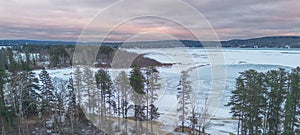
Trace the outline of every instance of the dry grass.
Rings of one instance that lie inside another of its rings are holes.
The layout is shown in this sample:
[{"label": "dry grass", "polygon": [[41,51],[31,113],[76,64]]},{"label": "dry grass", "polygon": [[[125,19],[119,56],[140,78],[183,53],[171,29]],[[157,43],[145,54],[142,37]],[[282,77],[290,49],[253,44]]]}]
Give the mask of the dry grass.
[{"label": "dry grass", "polygon": [[[184,127],[184,133],[188,133],[188,135],[194,135],[192,133],[192,129],[189,127]],[[179,132],[182,133],[182,126],[179,126],[174,129],[175,132]],[[209,135],[210,134],[205,134],[200,131],[196,129],[195,132],[196,130],[197,134],[205,135]]]},{"label": "dry grass", "polygon": [[[134,117],[129,117],[126,119],[121,118],[117,117],[110,116],[105,119],[106,120],[101,121],[101,125],[97,124],[97,122],[96,122],[98,117],[96,116],[92,116],[88,118],[94,118],[90,120],[93,121],[94,121],[95,126],[96,126],[101,129],[101,128],[105,128],[103,126],[108,124],[109,123],[115,123],[119,121],[120,119],[120,127],[124,127],[125,126],[125,122],[127,121],[128,127],[134,127],[136,126],[136,122]],[[149,121],[138,121],[138,124],[141,125],[142,125],[144,131],[147,130],[148,132],[148,134],[159,135],[163,135],[168,134],[167,132],[161,129],[162,123],[156,121],[152,121],[153,127],[153,133],[151,133],[151,122]],[[147,129],[147,125],[148,123],[148,127]]]}]

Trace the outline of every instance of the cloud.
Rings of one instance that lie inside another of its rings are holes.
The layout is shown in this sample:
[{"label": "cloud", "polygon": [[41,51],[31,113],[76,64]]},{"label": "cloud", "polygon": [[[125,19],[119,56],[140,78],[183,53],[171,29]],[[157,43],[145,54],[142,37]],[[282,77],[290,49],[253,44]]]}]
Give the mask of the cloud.
[{"label": "cloud", "polygon": [[[210,22],[218,32],[220,38],[225,39],[240,38],[236,35],[243,35],[244,38],[256,37],[274,35],[284,35],[284,33],[290,33],[292,32],[296,34],[300,31],[300,12],[297,8],[297,5],[300,5],[300,1],[295,0],[285,1],[256,1],[258,0],[250,1],[239,1],[227,0],[222,3],[216,4],[216,1],[211,1],[203,5],[196,5],[198,10],[203,11],[203,12]],[[224,31],[226,28],[226,33],[222,33],[221,31]]]},{"label": "cloud", "polygon": [[[202,17],[197,17],[188,10],[182,10],[182,5],[178,5],[177,0],[168,0],[162,1],[156,0],[139,2],[135,1],[131,1],[127,4],[114,10],[103,11],[107,14],[98,18],[95,15],[112,4],[120,1],[114,0],[25,0],[5,0],[0,2],[0,39],[27,39],[76,41],[83,30],[88,31],[82,37],[97,41],[104,39],[109,40],[125,40],[135,35],[135,40],[151,40],[169,38],[163,35],[169,35],[177,39],[195,39],[194,34],[185,28],[191,28],[201,35],[201,39],[205,40],[214,39],[209,28],[205,20],[198,20]],[[293,35],[300,36],[300,10],[298,10],[300,3],[298,0],[281,1],[277,0],[270,0],[262,1],[258,0],[246,1],[226,0],[222,1],[216,0],[184,0],[183,2],[194,8],[203,15],[214,29],[221,40],[277,35]],[[143,17],[131,20],[125,20],[121,27],[115,25],[119,21],[136,14],[161,14],[166,18],[152,17]],[[111,27],[116,28],[106,37],[107,32]],[[180,19],[182,20],[168,20],[168,17]],[[180,22],[184,22],[184,26],[181,26]],[[85,27],[88,23],[91,26]]]}]

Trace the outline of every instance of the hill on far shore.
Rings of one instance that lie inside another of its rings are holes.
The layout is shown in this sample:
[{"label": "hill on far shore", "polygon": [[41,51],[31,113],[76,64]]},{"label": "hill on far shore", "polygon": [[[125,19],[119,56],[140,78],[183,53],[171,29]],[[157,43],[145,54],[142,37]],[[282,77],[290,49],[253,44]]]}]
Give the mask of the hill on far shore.
[{"label": "hill on far shore", "polygon": [[272,36],[270,37],[266,37],[246,39],[237,39],[225,41],[204,41],[182,40],[173,40],[153,41],[149,41],[127,42],[124,43],[120,42],[106,42],[101,44],[100,42],[90,42],[84,43],[57,41],[48,41],[26,40],[0,40],[0,46],[4,46],[27,45],[79,45],[77,44],[84,45],[99,45],[110,46],[115,48],[119,47],[126,48],[162,48],[183,47],[183,46],[190,47],[202,47],[205,45],[206,47],[210,46],[212,47],[217,45],[222,44],[222,47],[243,48],[252,48],[256,47],[261,48],[300,48],[300,36]]}]

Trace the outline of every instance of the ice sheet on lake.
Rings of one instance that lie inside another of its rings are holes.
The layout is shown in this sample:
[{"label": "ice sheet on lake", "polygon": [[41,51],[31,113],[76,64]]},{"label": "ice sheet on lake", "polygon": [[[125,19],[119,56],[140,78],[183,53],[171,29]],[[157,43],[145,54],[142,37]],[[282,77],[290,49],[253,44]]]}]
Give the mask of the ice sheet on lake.
[{"label": "ice sheet on lake", "polygon": [[[162,49],[130,49],[129,51],[145,54],[146,57],[152,58],[165,63],[175,63],[174,67],[160,67],[158,69],[162,78],[164,95],[157,101],[157,105],[162,114],[158,121],[168,124],[166,125],[176,125],[176,120],[177,118],[175,109],[177,100],[176,96],[177,92],[177,87],[179,80],[181,70],[185,70],[194,67],[198,67],[190,74],[192,83],[199,88],[198,92],[199,95],[204,96],[209,94],[209,90],[211,83],[211,64],[206,50],[202,49],[165,48],[164,48]],[[213,123],[208,132],[214,134],[228,134],[229,132],[234,133],[236,132],[236,121],[230,119],[229,107],[224,106],[229,100],[231,92],[235,87],[235,79],[240,74],[238,73],[248,69],[255,69],[262,72],[272,69],[277,69],[282,66],[286,68],[300,66],[300,50],[268,49],[263,50],[247,49],[224,49],[220,52],[215,52],[215,54],[223,55],[225,67],[226,81],[223,96],[218,110],[214,113],[213,117],[217,119],[210,121]],[[53,78],[55,76],[61,78],[68,79],[73,69],[66,69],[49,70],[48,71]],[[128,74],[131,69],[109,69],[110,73],[114,76],[120,71],[125,70]]]}]

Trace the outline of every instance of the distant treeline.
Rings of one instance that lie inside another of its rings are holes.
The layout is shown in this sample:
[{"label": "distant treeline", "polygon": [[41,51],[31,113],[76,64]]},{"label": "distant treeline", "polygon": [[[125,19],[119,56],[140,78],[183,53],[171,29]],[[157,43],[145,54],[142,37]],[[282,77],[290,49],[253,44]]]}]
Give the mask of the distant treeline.
[{"label": "distant treeline", "polygon": [[269,37],[257,38],[242,40],[237,40],[223,41],[221,42],[223,47],[235,47],[248,48],[252,48],[256,46],[256,47],[261,48],[283,48],[287,47],[296,48],[300,48],[300,37],[298,36],[280,36],[276,37]]},{"label": "distant treeline", "polygon": [[51,41],[46,41],[24,40],[1,40],[0,42],[0,46],[5,46],[40,45],[69,45],[74,46],[79,44],[82,45],[96,45],[109,46],[113,48],[161,48],[184,47],[212,47],[222,45],[222,47],[245,48],[252,48],[256,47],[261,48],[300,48],[300,37],[298,36],[274,36],[270,37],[254,38],[242,40],[241,39],[237,39],[226,41],[204,41],[182,40],[174,40],[154,41],[150,41],[128,42],[106,42],[102,43],[98,42],[89,42],[85,43],[79,42],[73,42]]},{"label": "distant treeline", "polygon": [[[75,45],[24,45],[20,46],[12,46],[5,48],[0,49],[0,65],[3,69],[12,71],[20,68],[37,69],[41,69],[45,67],[51,67],[49,68],[58,67],[68,67],[73,65],[71,64],[80,65],[88,65],[92,64],[97,67],[103,67],[108,68],[113,66],[115,68],[127,68],[133,65],[137,65],[141,67],[154,66],[170,66],[173,64],[164,64],[152,59],[144,57],[143,55],[131,52],[128,52],[124,50],[110,47],[111,46],[105,46],[87,45],[82,48],[76,50]],[[74,57],[77,56],[74,62],[73,64],[73,56]],[[13,62],[15,64],[9,64]],[[74,56],[74,52],[76,55]]]}]

